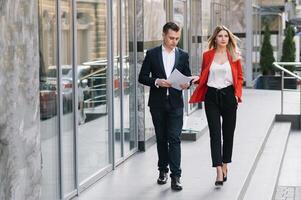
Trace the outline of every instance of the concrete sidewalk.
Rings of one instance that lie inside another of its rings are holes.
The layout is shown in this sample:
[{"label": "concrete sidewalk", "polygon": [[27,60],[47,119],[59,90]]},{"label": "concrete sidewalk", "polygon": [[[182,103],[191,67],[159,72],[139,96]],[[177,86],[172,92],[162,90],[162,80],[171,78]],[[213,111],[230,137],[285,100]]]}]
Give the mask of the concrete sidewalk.
[{"label": "concrete sidewalk", "polygon": [[[158,175],[156,146],[154,145],[145,152],[140,152],[130,158],[123,164],[100,180],[81,194],[75,199],[86,200],[97,200],[101,199],[110,200],[128,200],[141,199],[150,200],[157,199],[192,200],[196,199],[201,200],[233,200],[237,199],[251,170],[253,164],[271,125],[274,120],[274,116],[280,112],[280,91],[272,91],[245,89],[243,96],[243,103],[239,105],[234,143],[233,162],[229,167],[228,180],[221,189],[217,190],[214,186],[215,176],[215,169],[211,167],[211,162],[208,132],[195,142],[190,142],[186,141],[182,142],[182,178],[183,190],[180,192],[175,192],[170,189],[170,178],[168,184],[161,186],[156,184],[156,180]],[[197,111],[200,118],[200,123],[205,123],[203,111]],[[198,119],[194,114],[190,123],[197,123]],[[199,124],[200,128],[205,124]]]}]

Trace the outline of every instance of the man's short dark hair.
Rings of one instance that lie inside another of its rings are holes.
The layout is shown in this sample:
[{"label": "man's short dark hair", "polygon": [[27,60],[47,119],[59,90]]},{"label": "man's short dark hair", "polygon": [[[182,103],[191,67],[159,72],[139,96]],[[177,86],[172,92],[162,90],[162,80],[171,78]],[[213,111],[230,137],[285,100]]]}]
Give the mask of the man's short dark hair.
[{"label": "man's short dark hair", "polygon": [[167,22],[163,27],[163,33],[167,34],[169,29],[173,30],[173,31],[177,32],[181,29],[180,28],[176,23],[172,22]]}]

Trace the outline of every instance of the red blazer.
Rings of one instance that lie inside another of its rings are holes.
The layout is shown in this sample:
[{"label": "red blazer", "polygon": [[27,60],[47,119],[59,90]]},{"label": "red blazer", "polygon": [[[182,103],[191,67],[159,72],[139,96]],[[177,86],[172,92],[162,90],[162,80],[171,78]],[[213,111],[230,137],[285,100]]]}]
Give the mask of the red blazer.
[{"label": "red blazer", "polygon": [[[214,58],[215,53],[215,49],[211,49],[203,53],[202,67],[200,75],[199,84],[193,93],[189,101],[189,103],[196,103],[204,101],[206,92],[208,88],[207,84],[210,68],[211,65]],[[228,59],[230,63],[231,69],[232,71],[233,83],[235,94],[238,98],[238,102],[240,102],[243,100],[241,99],[242,93],[243,77],[242,68],[240,60],[233,61],[229,51],[227,51]]]}]

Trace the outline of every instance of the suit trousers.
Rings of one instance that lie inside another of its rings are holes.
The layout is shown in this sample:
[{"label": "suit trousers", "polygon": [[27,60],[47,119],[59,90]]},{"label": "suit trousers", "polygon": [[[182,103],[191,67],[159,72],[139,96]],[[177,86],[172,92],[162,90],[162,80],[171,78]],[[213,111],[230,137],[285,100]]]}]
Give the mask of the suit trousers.
[{"label": "suit trousers", "polygon": [[171,173],[170,176],[173,177],[181,177],[181,170],[180,166],[181,162],[181,142],[180,138],[183,124],[183,107],[175,108],[171,106],[169,96],[165,96],[167,97],[161,102],[163,106],[162,108],[155,108],[151,107],[150,110],[152,116],[152,120],[154,125],[157,143],[158,163],[158,170],[160,171],[169,172],[168,165],[169,165]]},{"label": "suit trousers", "polygon": [[237,101],[234,94],[234,89],[232,85],[225,88],[217,89],[209,86],[205,98],[205,109],[210,135],[210,141],[212,164],[213,167],[222,166],[222,163],[229,163],[232,161],[233,141],[234,134],[236,123]]}]

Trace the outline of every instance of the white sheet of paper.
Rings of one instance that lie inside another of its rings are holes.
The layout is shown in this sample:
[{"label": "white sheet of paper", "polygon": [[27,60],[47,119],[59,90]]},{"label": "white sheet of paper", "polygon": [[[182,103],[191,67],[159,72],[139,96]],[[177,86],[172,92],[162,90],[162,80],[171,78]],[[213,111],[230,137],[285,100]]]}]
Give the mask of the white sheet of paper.
[{"label": "white sheet of paper", "polygon": [[190,83],[189,82],[193,79],[190,77],[188,77],[184,75],[179,71],[176,69],[175,69],[168,78],[167,80],[171,82],[172,87],[179,90],[183,90],[182,89],[180,86],[180,84]]}]

